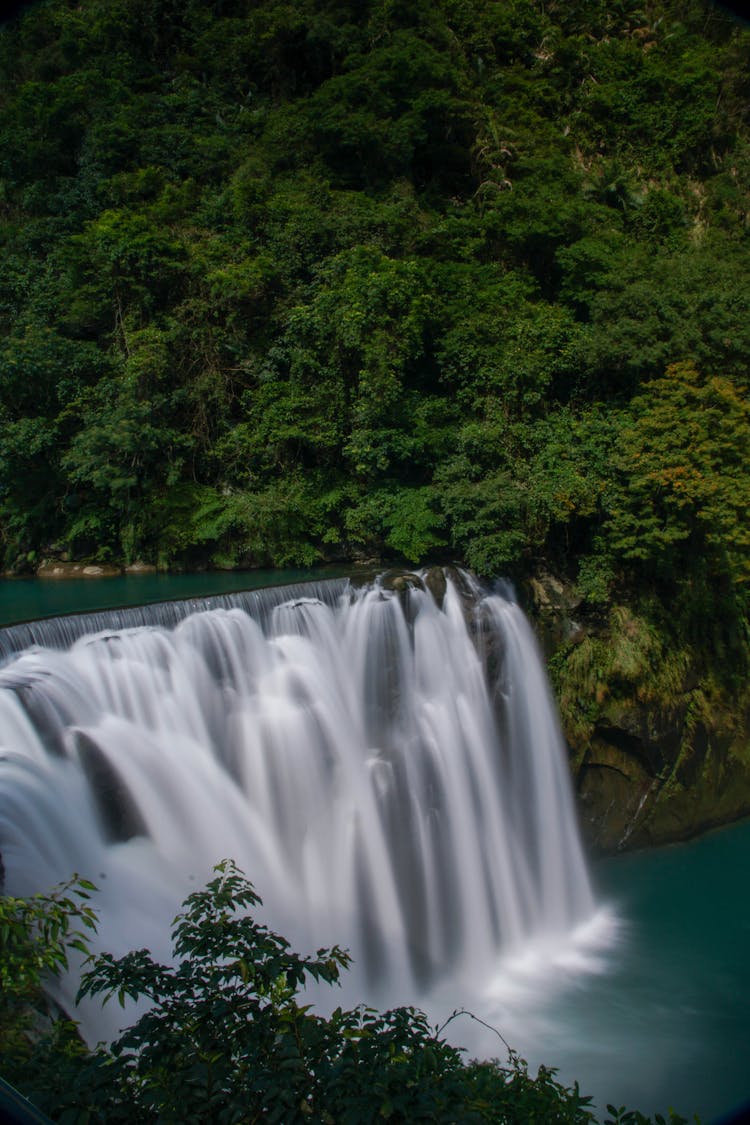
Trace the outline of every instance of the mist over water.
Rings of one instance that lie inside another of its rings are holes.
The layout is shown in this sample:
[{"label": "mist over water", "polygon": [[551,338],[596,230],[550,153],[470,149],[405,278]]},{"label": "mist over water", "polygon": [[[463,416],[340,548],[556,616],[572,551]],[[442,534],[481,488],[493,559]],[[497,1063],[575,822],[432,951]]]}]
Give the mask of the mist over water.
[{"label": "mist over water", "polygon": [[[334,943],[350,948],[355,964],[328,1003],[433,1004],[435,1011],[500,998],[511,980],[585,968],[587,946],[601,945],[608,924],[597,913],[577,830],[563,744],[533,635],[518,605],[459,573],[449,577],[439,602],[425,587],[393,592],[379,581],[357,589],[344,580],[228,596],[194,607],[181,603],[36,623],[32,646],[19,654],[19,631],[5,631],[6,664],[0,670],[0,840],[8,893],[33,893],[79,871],[100,886],[100,946],[117,954],[144,946],[167,958],[169,923],[184,895],[207,880],[214,863],[231,856],[247,874],[264,900],[264,916],[303,952]],[[122,1013],[93,1005],[82,1012],[84,1028],[91,1039],[113,1034],[123,1022]]]}]

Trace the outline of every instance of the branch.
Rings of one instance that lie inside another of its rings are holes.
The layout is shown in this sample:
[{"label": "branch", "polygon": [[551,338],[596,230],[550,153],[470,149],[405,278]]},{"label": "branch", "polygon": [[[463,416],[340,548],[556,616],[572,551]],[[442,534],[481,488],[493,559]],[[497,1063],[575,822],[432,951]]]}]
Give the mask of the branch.
[{"label": "branch", "polygon": [[464,1015],[483,1026],[497,1035],[504,1045],[507,1051],[509,1056],[513,1056],[513,1050],[503,1036],[497,1029],[474,1014],[465,1008],[454,1010],[450,1017],[445,1020],[443,1024],[436,1028],[436,1036],[439,1036],[452,1021],[459,1016]]}]

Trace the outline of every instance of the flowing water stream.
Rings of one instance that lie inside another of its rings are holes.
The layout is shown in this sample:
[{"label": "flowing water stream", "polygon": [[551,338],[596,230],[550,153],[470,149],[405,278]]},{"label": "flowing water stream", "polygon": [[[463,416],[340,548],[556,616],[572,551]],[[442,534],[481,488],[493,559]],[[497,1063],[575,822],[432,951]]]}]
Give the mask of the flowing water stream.
[{"label": "flowing water stream", "polygon": [[421,997],[446,980],[487,981],[500,959],[541,939],[557,941],[594,915],[594,902],[580,846],[560,733],[531,630],[517,605],[460,574],[448,579],[440,604],[425,587],[396,593],[377,582],[355,589],[347,579],[71,617],[9,628],[0,635],[0,739],[3,746],[0,837],[10,892],[33,891],[78,871],[107,884],[106,940],[142,945],[140,914],[160,920],[190,876],[203,879],[217,860],[229,855],[251,876],[275,925],[306,948],[337,942],[352,949],[352,988],[390,997]]},{"label": "flowing water stream", "polygon": [[[350,948],[354,961],[341,994],[314,993],[318,1005],[418,1003],[438,1020],[464,1004],[497,1025],[534,1062],[563,1063],[563,1077],[587,1082],[586,1053],[618,1091],[616,1057],[627,1018],[610,1021],[611,1051],[594,1014],[623,1001],[612,981],[636,990],[621,979],[634,945],[625,909],[597,903],[579,840],[564,747],[533,633],[513,598],[481,587],[466,573],[451,572],[435,596],[421,583],[398,592],[379,580],[356,587],[346,578],[43,621],[0,631],[0,843],[8,893],[33,893],[80,871],[99,885],[100,946],[117,954],[145,946],[166,959],[169,923],[185,894],[207,880],[213,863],[230,856],[248,874],[264,901],[265,918],[303,952],[334,943]],[[114,1035],[126,1019],[119,1009],[91,1003],[79,1013],[89,1039]],[[498,1040],[479,1025],[455,1022],[452,1037],[478,1055],[502,1054]],[[631,1105],[664,1110],[665,1090],[651,1083],[646,1106],[628,1086]],[[603,878],[605,903],[623,898],[611,876]],[[63,986],[62,999],[69,1004],[75,981]]]}]

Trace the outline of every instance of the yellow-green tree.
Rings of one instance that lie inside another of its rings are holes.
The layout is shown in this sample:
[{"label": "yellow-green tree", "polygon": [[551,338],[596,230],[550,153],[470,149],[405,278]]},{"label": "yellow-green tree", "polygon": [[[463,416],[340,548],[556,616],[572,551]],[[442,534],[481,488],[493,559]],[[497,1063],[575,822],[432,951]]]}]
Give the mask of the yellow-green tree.
[{"label": "yellow-green tree", "polygon": [[637,560],[666,579],[677,579],[700,564],[708,578],[739,591],[750,581],[750,479],[746,470],[750,459],[750,405],[736,386],[725,377],[701,374],[690,361],[671,364],[662,377],[649,382],[631,402],[628,421],[622,433],[618,459],[619,478],[608,526],[610,545],[622,559]]}]

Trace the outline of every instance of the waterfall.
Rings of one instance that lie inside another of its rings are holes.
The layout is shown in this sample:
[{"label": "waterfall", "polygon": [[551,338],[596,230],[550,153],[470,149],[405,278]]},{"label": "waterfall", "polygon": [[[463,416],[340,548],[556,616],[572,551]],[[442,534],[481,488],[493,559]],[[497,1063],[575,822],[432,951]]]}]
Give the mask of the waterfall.
[{"label": "waterfall", "polygon": [[[577,830],[564,746],[533,633],[518,605],[462,572],[445,571],[435,597],[422,578],[355,586],[339,580],[39,622],[0,632],[0,843],[8,894],[34,893],[79,871],[99,886],[100,946],[118,954],[145,946],[166,958],[169,923],[184,895],[207,880],[212,864],[229,856],[244,870],[263,899],[265,919],[304,952],[336,942],[352,951],[352,1000],[418,1002],[449,978],[467,986],[491,979],[501,956],[521,950],[539,935],[560,939],[593,915],[594,902]],[[84,1028],[94,1037],[108,1030],[93,1014]]]}]

